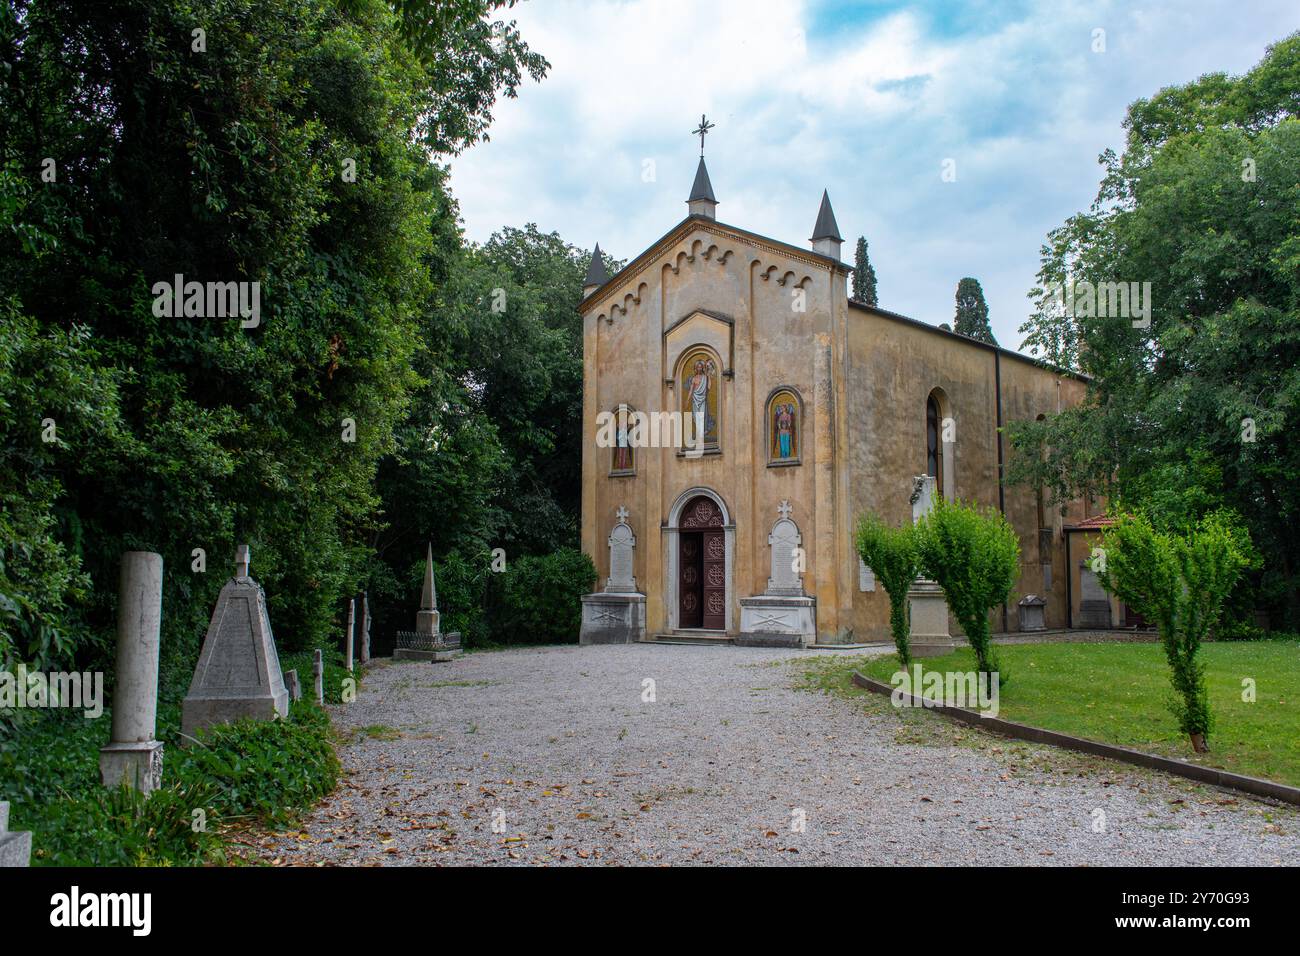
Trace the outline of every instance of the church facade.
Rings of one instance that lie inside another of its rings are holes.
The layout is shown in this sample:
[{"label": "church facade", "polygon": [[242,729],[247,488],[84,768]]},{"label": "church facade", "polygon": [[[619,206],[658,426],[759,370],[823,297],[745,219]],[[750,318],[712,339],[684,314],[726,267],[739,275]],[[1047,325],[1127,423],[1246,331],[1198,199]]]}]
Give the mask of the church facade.
[{"label": "church facade", "polygon": [[806,249],[718,221],[716,200],[701,156],[686,218],[611,278],[595,254],[580,307],[584,332],[582,546],[596,564],[602,591],[584,602],[584,640],[635,640],[642,636],[801,644],[888,640],[888,598],[854,550],[856,520],[869,509],[895,525],[913,520],[914,489],[926,486],[942,495],[1001,509],[1021,537],[1021,571],[1010,608],[994,611],[994,630],[1019,629],[1018,599],[1038,594],[1047,627],[1065,627],[1072,614],[1064,529],[1088,516],[1084,503],[1073,502],[1063,516],[1032,489],[1008,486],[1001,480],[1011,452],[998,427],[1013,420],[1049,415],[1084,398],[1085,383],[1031,359],[849,298],[842,243],[827,194]]}]

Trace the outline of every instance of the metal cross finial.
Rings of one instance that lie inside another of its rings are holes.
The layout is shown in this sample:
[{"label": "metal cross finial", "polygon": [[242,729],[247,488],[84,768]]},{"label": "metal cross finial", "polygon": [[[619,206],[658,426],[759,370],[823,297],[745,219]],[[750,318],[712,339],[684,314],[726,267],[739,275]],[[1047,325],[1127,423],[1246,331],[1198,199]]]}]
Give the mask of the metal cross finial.
[{"label": "metal cross finial", "polygon": [[706,116],[702,113],[700,124],[696,129],[692,131],[692,135],[699,135],[701,140],[701,159],[704,154],[704,137],[715,125],[707,121]]},{"label": "metal cross finial", "polygon": [[629,514],[625,506],[621,506],[616,510],[616,515],[620,522],[625,522]]},{"label": "metal cross finial", "polygon": [[788,500],[783,500],[777,509],[780,516],[784,519],[788,519],[793,509]]}]

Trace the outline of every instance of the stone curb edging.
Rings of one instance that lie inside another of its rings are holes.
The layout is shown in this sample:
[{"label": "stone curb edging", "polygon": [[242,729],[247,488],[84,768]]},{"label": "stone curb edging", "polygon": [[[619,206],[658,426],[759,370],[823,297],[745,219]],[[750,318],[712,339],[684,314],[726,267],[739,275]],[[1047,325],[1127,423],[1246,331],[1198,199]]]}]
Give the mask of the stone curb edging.
[{"label": "stone curb edging", "polygon": [[[1037,743],[1043,743],[1173,774],[1199,782],[1300,805],[1300,788],[1169,758],[1045,729],[992,717],[984,717],[975,711],[929,702],[913,696],[911,706],[933,712],[1010,737]],[[855,669],[851,680],[855,686],[891,697],[896,691],[894,686],[868,678]]]}]

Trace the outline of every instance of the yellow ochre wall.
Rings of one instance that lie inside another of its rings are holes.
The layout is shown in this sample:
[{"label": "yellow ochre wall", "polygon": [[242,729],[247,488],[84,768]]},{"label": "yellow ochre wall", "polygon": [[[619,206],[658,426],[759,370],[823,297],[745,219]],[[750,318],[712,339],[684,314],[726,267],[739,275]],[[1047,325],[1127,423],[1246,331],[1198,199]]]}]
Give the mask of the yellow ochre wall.
[{"label": "yellow ochre wall", "polygon": [[[596,564],[602,585],[609,572],[608,538],[619,506],[627,507],[636,542],[633,567],[639,590],[647,595],[647,634],[667,629],[665,527],[675,502],[694,487],[708,487],[723,499],[734,529],[727,631],[739,630],[739,598],[763,593],[771,569],[767,538],[782,500],[789,500],[807,558],[804,588],[816,601],[819,642],[887,639],[888,601],[882,589],[860,593],[853,530],[858,514],[870,507],[892,522],[911,521],[911,479],[925,470],[925,399],[938,387],[957,426],[953,460],[956,496],[997,507],[995,351],[926,325],[848,304],[845,265],[700,217],[690,217],[583,303],[584,355],[582,546]],[[611,477],[612,450],[597,446],[597,414],[625,404],[640,412],[670,411],[680,408],[678,358],[698,344],[715,350],[725,373],[719,377],[721,454],[690,460],[671,448],[637,448],[634,476]],[[1000,357],[1004,419],[1049,414],[1083,397],[1083,383],[1003,353]],[[799,466],[768,467],[765,402],[777,386],[791,386],[801,397]],[[1032,489],[1006,488],[1006,511],[1022,540],[1022,573],[1015,595],[1043,591],[1038,559],[1036,503]],[[1045,616],[1050,627],[1065,625],[1065,572],[1059,513],[1053,509],[1055,578]],[[804,291],[804,312],[794,309],[796,289]],[[1077,505],[1066,523],[1084,516]],[[1007,623],[1017,629],[1014,603]]]}]

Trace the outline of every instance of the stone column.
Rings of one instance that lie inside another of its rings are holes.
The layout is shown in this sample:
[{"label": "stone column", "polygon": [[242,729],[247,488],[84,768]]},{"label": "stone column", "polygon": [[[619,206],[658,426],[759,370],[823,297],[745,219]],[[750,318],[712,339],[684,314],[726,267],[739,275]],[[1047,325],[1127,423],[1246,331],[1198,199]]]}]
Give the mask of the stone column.
[{"label": "stone column", "polygon": [[318,649],[314,651],[313,665],[312,669],[313,673],[315,695],[317,703],[323,706],[324,702],[323,683],[323,662],[321,650]]},{"label": "stone column", "polygon": [[354,643],[355,629],[355,599],[351,599],[349,604],[349,608],[346,637],[346,645],[345,654],[347,671],[353,672]]},{"label": "stone column", "polygon": [[133,551],[124,554],[121,565],[117,622],[116,680],[113,697],[110,744],[100,750],[101,783],[112,789],[123,781],[146,795],[161,785],[163,744],[155,739],[160,636],[163,559],[158,553]]},{"label": "stone column", "polygon": [[369,663],[371,655],[370,640],[370,631],[371,621],[368,603],[368,595],[365,591],[360,595],[362,612],[358,630],[360,634],[360,660],[363,665]]}]

